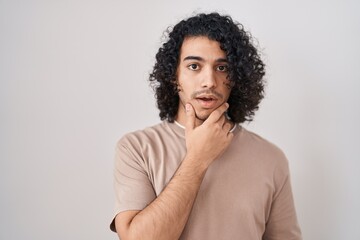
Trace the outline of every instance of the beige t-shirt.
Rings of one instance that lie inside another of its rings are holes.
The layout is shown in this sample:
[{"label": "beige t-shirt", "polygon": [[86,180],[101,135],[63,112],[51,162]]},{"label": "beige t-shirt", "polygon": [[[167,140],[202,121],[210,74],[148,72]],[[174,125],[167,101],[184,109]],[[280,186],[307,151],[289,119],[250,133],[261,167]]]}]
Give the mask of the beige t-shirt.
[{"label": "beige t-shirt", "polygon": [[[289,176],[288,161],[280,149],[257,135],[238,125],[234,130],[234,139],[224,154],[212,163],[208,169],[202,183],[195,201],[187,223],[180,238],[182,240],[242,239],[247,240],[298,240],[302,238],[295,211]],[[115,162],[115,190],[116,194],[115,215],[122,211],[133,210],[142,210],[158,196],[168,183],[180,164],[186,153],[185,138],[185,130],[176,124],[165,121],[157,125],[125,135],[117,144]],[[114,219],[110,227],[115,232]]]}]

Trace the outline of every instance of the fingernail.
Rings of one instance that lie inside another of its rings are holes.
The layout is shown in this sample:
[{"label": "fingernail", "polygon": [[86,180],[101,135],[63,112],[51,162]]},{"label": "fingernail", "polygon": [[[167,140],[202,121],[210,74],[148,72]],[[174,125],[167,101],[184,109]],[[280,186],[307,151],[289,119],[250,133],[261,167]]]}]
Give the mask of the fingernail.
[{"label": "fingernail", "polygon": [[229,105],[226,101],[226,107],[229,107]]},{"label": "fingernail", "polygon": [[191,105],[187,104],[185,106],[186,111],[189,111],[190,110],[190,106]]}]

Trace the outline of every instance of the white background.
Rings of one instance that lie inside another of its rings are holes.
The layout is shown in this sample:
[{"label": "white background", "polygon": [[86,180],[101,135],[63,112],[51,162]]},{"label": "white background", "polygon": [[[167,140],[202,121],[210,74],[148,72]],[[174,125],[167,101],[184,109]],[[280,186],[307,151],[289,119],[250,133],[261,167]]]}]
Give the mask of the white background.
[{"label": "white background", "polygon": [[0,0],[0,195],[0,239],[34,239],[38,240],[57,239],[117,239],[108,227],[112,217],[113,203],[112,174],[114,148],[116,141],[125,133],[160,122],[152,92],[146,79],[154,63],[154,56],[161,43],[162,33],[167,27],[197,12],[216,10],[230,15],[245,26],[256,38],[267,66],[267,94],[253,122],[245,126],[273,142],[283,149],[289,159],[298,216],[305,240],[360,240],[360,156],[360,13],[360,3],[354,0],[330,1],[234,1],[123,1],[99,0],[35,1]]}]

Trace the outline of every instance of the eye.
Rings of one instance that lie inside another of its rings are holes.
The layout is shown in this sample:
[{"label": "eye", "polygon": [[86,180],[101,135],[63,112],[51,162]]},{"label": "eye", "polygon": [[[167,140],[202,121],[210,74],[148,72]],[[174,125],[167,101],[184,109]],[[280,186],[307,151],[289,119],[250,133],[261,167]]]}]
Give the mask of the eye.
[{"label": "eye", "polygon": [[194,63],[189,65],[188,64],[187,68],[193,71],[199,70],[199,65]]},{"label": "eye", "polygon": [[223,72],[227,72],[228,70],[228,66],[224,65],[219,65],[217,68],[218,71]]}]

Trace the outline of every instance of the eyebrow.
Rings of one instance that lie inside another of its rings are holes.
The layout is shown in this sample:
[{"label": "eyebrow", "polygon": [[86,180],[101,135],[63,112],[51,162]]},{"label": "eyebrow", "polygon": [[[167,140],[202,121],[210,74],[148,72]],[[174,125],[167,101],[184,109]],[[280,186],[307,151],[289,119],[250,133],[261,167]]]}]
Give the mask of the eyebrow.
[{"label": "eyebrow", "polygon": [[[203,62],[205,61],[204,58],[203,58],[199,56],[188,56],[184,58],[183,61],[191,60],[195,60]],[[216,59],[216,62],[227,62],[227,59],[223,58],[220,58]]]}]

